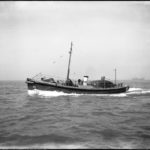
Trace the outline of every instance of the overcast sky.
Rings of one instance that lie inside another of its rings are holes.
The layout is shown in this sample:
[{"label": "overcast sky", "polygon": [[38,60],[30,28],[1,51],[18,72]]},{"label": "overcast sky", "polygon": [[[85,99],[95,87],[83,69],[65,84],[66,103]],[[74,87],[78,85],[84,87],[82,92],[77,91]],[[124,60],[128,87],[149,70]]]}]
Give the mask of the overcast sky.
[{"label": "overcast sky", "polygon": [[150,80],[150,2],[102,2],[94,1],[96,2],[89,1],[85,2],[77,1],[76,2],[58,1],[33,2],[29,1],[1,2],[0,3],[0,80],[24,80],[28,77],[32,77],[36,74],[40,72],[44,74],[57,76],[66,78],[69,55],[68,52],[70,48],[70,42],[73,41],[73,52],[72,57],[70,77],[75,78],[81,77],[88,74],[90,78],[100,78],[105,75],[108,79],[114,79],[114,68],[117,68],[117,79],[130,79],[136,77],[143,77]]}]

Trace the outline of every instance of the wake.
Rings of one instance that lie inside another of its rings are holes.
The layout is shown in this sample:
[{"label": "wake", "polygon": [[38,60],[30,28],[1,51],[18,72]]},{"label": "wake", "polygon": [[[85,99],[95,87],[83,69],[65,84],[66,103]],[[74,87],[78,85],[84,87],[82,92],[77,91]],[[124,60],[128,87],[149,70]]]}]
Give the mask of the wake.
[{"label": "wake", "polygon": [[146,89],[138,88],[130,88],[127,93],[128,95],[135,94],[139,95],[148,94],[150,93],[150,89]]},{"label": "wake", "polygon": [[150,89],[134,88],[130,88],[127,92],[123,93],[113,94],[83,94],[71,93],[67,93],[55,91],[44,91],[35,89],[33,90],[28,90],[28,95],[33,96],[37,95],[35,96],[46,97],[51,97],[66,96],[74,96],[76,97],[84,95],[92,96],[96,96],[105,97],[103,96],[110,97],[126,97],[132,95],[139,95],[150,94]]}]

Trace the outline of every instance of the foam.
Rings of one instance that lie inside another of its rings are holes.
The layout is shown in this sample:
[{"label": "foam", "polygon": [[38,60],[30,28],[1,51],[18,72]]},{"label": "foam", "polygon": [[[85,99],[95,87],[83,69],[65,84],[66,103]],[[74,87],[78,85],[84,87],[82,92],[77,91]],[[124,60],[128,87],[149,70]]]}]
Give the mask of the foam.
[{"label": "foam", "polygon": [[28,90],[28,94],[32,96],[35,95],[43,96],[48,97],[52,97],[65,96],[71,95],[72,96],[78,96],[83,94],[69,93],[67,93],[55,91],[44,91],[35,89],[33,90]]},{"label": "foam", "polygon": [[89,96],[93,96],[106,97],[126,97],[128,95],[125,93],[120,93],[116,94],[88,94]]},{"label": "foam", "polygon": [[141,94],[146,94],[150,93],[150,90],[146,90],[141,92],[143,93]]},{"label": "foam", "polygon": [[119,97],[126,97],[128,95],[125,93],[121,93],[117,94],[112,94],[108,96]]},{"label": "foam", "polygon": [[129,92],[136,91],[140,91],[144,89],[138,88],[129,88],[128,92],[129,90]]},{"label": "foam", "polygon": [[84,146],[85,145],[77,144],[60,144],[48,143],[46,144],[38,144],[23,146],[0,146],[0,149],[31,149],[29,148],[34,149],[79,149],[82,148],[80,149],[85,148],[89,148]]}]

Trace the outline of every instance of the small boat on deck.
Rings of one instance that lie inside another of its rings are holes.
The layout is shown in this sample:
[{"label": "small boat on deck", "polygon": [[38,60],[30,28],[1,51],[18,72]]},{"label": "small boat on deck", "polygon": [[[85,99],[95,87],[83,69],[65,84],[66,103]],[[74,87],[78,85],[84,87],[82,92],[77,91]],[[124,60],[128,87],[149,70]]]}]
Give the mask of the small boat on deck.
[{"label": "small boat on deck", "polygon": [[53,78],[49,78],[41,77],[39,81],[39,78],[38,80],[33,78],[27,78],[26,83],[29,91],[30,90],[34,90],[51,91],[55,91],[67,93],[71,93],[86,94],[105,94],[122,93],[128,91],[129,87],[130,86],[125,85],[122,83],[116,83],[116,68],[115,71],[115,83],[114,83],[110,80],[106,79],[104,76],[100,78],[102,79],[96,80],[88,80],[88,76],[87,75],[83,77],[83,80],[79,79],[76,81],[71,80],[69,77],[70,72],[70,68],[72,49],[72,41],[71,43],[71,47],[69,53],[69,60],[68,67],[67,76],[66,80],[57,80]]}]

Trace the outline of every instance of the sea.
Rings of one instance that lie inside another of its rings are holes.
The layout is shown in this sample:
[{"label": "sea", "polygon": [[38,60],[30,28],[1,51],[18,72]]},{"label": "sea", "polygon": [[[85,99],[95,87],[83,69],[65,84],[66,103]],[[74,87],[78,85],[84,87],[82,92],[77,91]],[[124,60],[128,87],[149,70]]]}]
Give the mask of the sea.
[{"label": "sea", "polygon": [[56,92],[28,91],[25,81],[0,81],[0,148],[3,149],[72,149],[93,149],[91,148],[100,149],[136,149],[134,148],[143,149],[150,149],[150,81],[141,82],[133,81],[125,81],[130,87],[129,92],[118,94],[99,94],[95,95],[81,94],[73,94],[75,93],[68,94],[61,92]]}]

